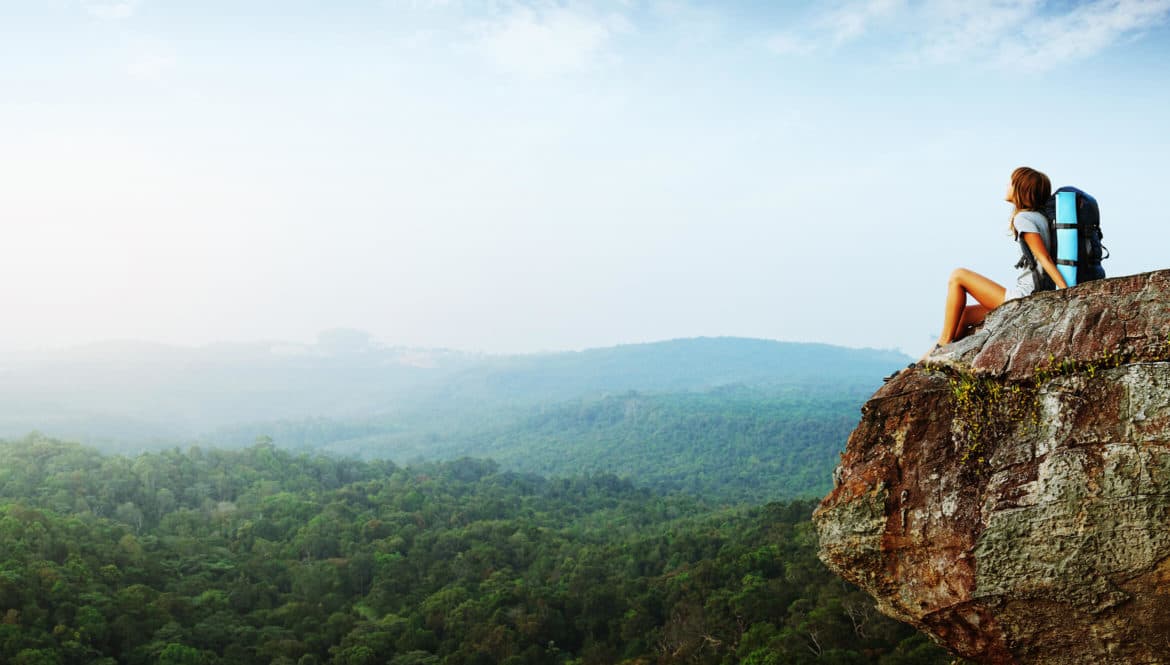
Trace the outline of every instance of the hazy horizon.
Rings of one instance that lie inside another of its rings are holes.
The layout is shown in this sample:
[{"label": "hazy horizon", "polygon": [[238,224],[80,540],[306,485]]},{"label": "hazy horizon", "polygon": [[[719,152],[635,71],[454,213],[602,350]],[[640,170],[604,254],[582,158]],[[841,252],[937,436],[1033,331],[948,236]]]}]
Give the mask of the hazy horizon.
[{"label": "hazy horizon", "polygon": [[1165,268],[1170,216],[1161,200],[1163,156],[1170,151],[1170,0],[1054,2],[847,0],[830,4],[537,0],[408,0],[289,5],[161,0],[55,0],[7,5],[0,13],[0,210],[7,252],[0,266],[0,349],[58,348],[111,339],[135,339],[186,347],[252,339],[310,343],[322,329],[360,328],[388,345],[508,353],[572,350],[700,336],[792,340],[921,354],[937,336],[947,275],[956,266],[970,267],[1007,285],[1018,250],[1007,236],[1006,180],[1012,168],[1027,163],[1100,199],[1110,277]]},{"label": "hazy horizon", "polygon": [[0,349],[0,355],[17,355],[29,353],[48,353],[74,351],[94,346],[126,344],[137,344],[190,350],[207,348],[219,345],[252,345],[261,344],[280,345],[284,344],[307,347],[327,345],[331,343],[323,337],[331,333],[367,335],[370,348],[388,350],[401,349],[405,350],[440,351],[478,355],[518,356],[569,353],[612,348],[622,346],[652,345],[670,342],[703,339],[739,339],[801,345],[820,345],[859,351],[870,350],[874,351],[903,352],[895,347],[856,347],[809,340],[790,340],[732,335],[717,335],[641,340],[620,342],[575,348],[552,348],[503,351],[430,345],[402,345],[379,339],[367,331],[350,328],[332,328],[319,331],[313,339],[299,340],[279,338],[217,339],[199,343],[180,343],[129,337],[115,337],[55,345],[31,346],[23,348],[5,347]]},{"label": "hazy horizon", "polygon": [[0,355],[0,438],[7,439],[37,431],[105,447],[171,446],[175,441],[241,445],[267,434],[287,445],[308,439],[365,453],[391,444],[423,454],[440,443],[430,435],[439,430],[473,433],[555,404],[573,410],[573,401],[639,393],[658,395],[708,395],[717,401],[736,393],[809,401],[814,394],[831,402],[846,396],[858,405],[884,375],[905,365],[905,357],[895,351],[736,338],[687,339],[556,353],[510,355],[380,346],[360,331],[342,330],[325,332],[317,345],[292,347],[268,343],[195,347],[160,346],[126,342],[34,353]]}]

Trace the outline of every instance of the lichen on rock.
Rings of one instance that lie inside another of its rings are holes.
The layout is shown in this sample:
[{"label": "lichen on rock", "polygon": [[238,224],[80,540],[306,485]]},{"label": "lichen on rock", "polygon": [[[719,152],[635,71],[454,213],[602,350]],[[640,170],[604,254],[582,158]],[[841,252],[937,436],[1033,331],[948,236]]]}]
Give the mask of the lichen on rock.
[{"label": "lichen on rock", "polygon": [[961,656],[985,663],[1170,663],[1170,270],[1085,284],[1006,303],[991,314],[981,331],[932,355],[924,366],[909,369],[889,381],[867,402],[835,476],[835,486],[815,513],[823,561],[835,571],[874,595],[881,611],[918,627]]}]

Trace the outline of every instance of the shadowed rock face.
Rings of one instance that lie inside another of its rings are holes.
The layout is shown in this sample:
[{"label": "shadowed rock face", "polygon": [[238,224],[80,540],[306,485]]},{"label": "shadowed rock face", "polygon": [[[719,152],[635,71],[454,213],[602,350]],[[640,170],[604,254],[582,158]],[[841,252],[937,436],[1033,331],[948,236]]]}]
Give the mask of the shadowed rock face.
[{"label": "shadowed rock face", "polygon": [[834,571],[873,594],[883,612],[917,627],[960,655],[985,663],[1170,663],[1170,270],[1102,281],[1013,301],[994,311],[980,332],[933,354],[926,367],[906,370],[890,381],[868,401],[836,473],[835,487],[815,513],[823,561]]}]

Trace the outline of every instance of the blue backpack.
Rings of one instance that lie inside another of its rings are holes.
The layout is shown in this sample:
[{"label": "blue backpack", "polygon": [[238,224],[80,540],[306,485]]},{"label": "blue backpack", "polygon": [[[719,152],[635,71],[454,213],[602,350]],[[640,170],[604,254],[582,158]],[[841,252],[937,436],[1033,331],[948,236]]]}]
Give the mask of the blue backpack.
[{"label": "blue backpack", "polygon": [[[1044,214],[1049,224],[1050,249],[1051,255],[1058,266],[1071,267],[1075,272],[1075,281],[1067,280],[1072,285],[1105,278],[1105,272],[1100,261],[1109,257],[1109,253],[1102,243],[1103,235],[1100,225],[1099,205],[1094,197],[1075,187],[1062,187],[1053,193],[1045,207]],[[1033,272],[1037,291],[1054,290],[1055,284],[1035,260],[1030,250],[1021,237],[1022,258],[1016,267],[1029,269]],[[1073,193],[1075,202],[1071,209],[1061,209],[1058,216],[1058,196],[1062,193]],[[1076,229],[1076,248],[1060,246],[1059,239],[1067,234],[1061,232]],[[1069,220],[1075,210],[1075,222]]]}]

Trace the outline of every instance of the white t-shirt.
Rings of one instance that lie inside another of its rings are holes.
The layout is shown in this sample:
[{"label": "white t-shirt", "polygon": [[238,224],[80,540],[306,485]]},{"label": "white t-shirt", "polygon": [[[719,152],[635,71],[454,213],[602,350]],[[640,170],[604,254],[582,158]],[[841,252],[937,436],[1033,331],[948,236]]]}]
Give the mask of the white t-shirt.
[{"label": "white t-shirt", "polygon": [[[1047,219],[1042,213],[1033,211],[1019,211],[1014,218],[1014,223],[1016,230],[1019,234],[1028,233],[1038,233],[1041,237],[1047,251],[1051,254],[1052,245],[1049,230],[1049,225]],[[1036,287],[1032,271],[1024,268],[1017,278],[1016,288],[1021,296],[1025,296],[1034,292]]]}]

